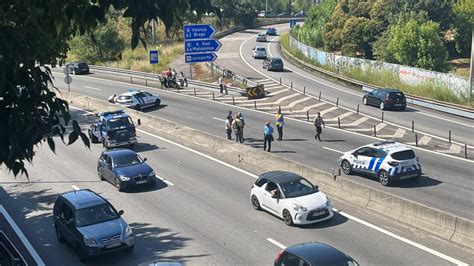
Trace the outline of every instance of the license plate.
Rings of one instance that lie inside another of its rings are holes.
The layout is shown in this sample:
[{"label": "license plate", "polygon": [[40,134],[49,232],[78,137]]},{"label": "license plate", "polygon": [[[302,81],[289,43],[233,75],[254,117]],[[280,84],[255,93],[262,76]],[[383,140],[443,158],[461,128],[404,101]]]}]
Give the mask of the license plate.
[{"label": "license plate", "polygon": [[401,106],[403,104],[395,104],[395,106]]},{"label": "license plate", "polygon": [[120,246],[122,244],[119,242],[114,242],[116,243],[112,243],[105,246],[107,248],[112,248]]},{"label": "license plate", "polygon": [[142,181],[137,181],[136,184],[143,184],[147,182],[146,180],[140,180]]},{"label": "license plate", "polygon": [[316,212],[311,215],[313,216],[319,216],[324,214],[326,212],[324,211],[319,211],[321,212]]}]

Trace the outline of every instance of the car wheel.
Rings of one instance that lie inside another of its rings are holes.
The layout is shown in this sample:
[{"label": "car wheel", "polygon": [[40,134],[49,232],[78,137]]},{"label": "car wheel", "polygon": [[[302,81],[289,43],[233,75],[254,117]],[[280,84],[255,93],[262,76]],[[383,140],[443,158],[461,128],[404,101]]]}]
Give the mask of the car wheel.
[{"label": "car wheel", "polygon": [[291,213],[286,209],[284,209],[282,215],[283,213],[283,219],[286,225],[291,226],[293,225],[293,221],[291,215]]},{"label": "car wheel", "polygon": [[97,170],[98,176],[101,181],[105,180],[102,175],[102,173],[101,173],[99,168],[97,168]]},{"label": "car wheel", "polygon": [[345,160],[343,160],[341,164],[341,167],[344,173],[344,174],[348,175],[352,174],[352,167],[349,161]]},{"label": "car wheel", "polygon": [[160,101],[159,99],[155,101],[155,107],[159,107],[161,103],[161,99]]},{"label": "car wheel", "polygon": [[384,170],[380,170],[378,174],[378,178],[380,183],[384,186],[386,186],[390,185],[391,181],[391,179],[388,173]]},{"label": "car wheel", "polygon": [[58,242],[63,243],[65,242],[65,240],[60,231],[57,225],[54,226],[55,228],[56,235]]},{"label": "car wheel", "polygon": [[127,252],[133,252],[134,248],[134,245],[132,245],[132,246],[127,248],[126,251]]},{"label": "car wheel", "polygon": [[83,248],[78,245],[76,245],[76,249],[79,257],[79,260],[84,263],[87,262],[88,258],[89,258],[87,254],[84,249],[85,248]]},{"label": "car wheel", "polygon": [[118,178],[116,176],[115,181],[115,186],[118,191],[121,192],[123,191],[123,189],[120,182]]},{"label": "car wheel", "polygon": [[363,103],[364,105],[368,105],[368,101],[367,97],[364,97],[363,99]]},{"label": "car wheel", "polygon": [[379,107],[382,111],[383,110],[385,109],[385,105],[384,102],[380,102]]},{"label": "car wheel", "polygon": [[252,195],[251,200],[252,206],[255,210],[259,210],[261,209],[259,201],[257,197],[258,196]]},{"label": "car wheel", "polygon": [[135,110],[140,111],[141,111],[141,106],[137,104],[134,108]]}]

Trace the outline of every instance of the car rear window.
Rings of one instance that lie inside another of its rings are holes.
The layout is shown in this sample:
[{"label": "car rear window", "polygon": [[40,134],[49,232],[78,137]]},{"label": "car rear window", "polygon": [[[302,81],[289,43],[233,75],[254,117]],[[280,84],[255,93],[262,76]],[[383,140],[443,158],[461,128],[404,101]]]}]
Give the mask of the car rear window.
[{"label": "car rear window", "polygon": [[272,59],[272,63],[274,63],[281,64],[282,62],[282,60],[280,59]]},{"label": "car rear window", "polygon": [[389,97],[392,98],[403,98],[405,97],[403,93],[401,92],[391,92],[390,94],[389,92]]},{"label": "car rear window", "polygon": [[132,99],[131,96],[118,96],[118,98],[116,99],[121,100],[131,100]]},{"label": "car rear window", "polygon": [[257,48],[257,51],[265,51],[265,48],[261,47]]},{"label": "car rear window", "polygon": [[396,160],[407,160],[414,159],[416,156],[413,150],[404,150],[406,151],[402,151],[391,154],[391,157]]},{"label": "car rear window", "polygon": [[85,63],[79,63],[78,66],[81,67],[86,67],[89,66]]}]

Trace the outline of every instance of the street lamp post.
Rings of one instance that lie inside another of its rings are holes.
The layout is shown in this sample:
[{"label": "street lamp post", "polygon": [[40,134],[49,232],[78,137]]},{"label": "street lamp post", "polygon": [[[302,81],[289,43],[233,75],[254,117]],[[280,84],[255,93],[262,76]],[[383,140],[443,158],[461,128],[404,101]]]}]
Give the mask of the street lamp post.
[{"label": "street lamp post", "polygon": [[473,69],[474,61],[474,25],[471,30],[472,31],[471,42],[471,53],[470,68],[469,83],[469,87],[468,96],[470,101],[472,101],[474,96],[473,84],[474,74],[474,67]]}]

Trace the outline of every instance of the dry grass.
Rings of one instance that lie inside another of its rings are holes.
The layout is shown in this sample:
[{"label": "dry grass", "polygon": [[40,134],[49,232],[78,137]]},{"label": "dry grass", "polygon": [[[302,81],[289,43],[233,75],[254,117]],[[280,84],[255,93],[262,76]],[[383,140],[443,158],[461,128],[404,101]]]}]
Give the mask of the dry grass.
[{"label": "dry grass", "polygon": [[448,63],[451,69],[450,73],[468,78],[469,78],[470,64],[470,59],[468,58],[457,58],[459,59],[455,59],[448,61]]}]

